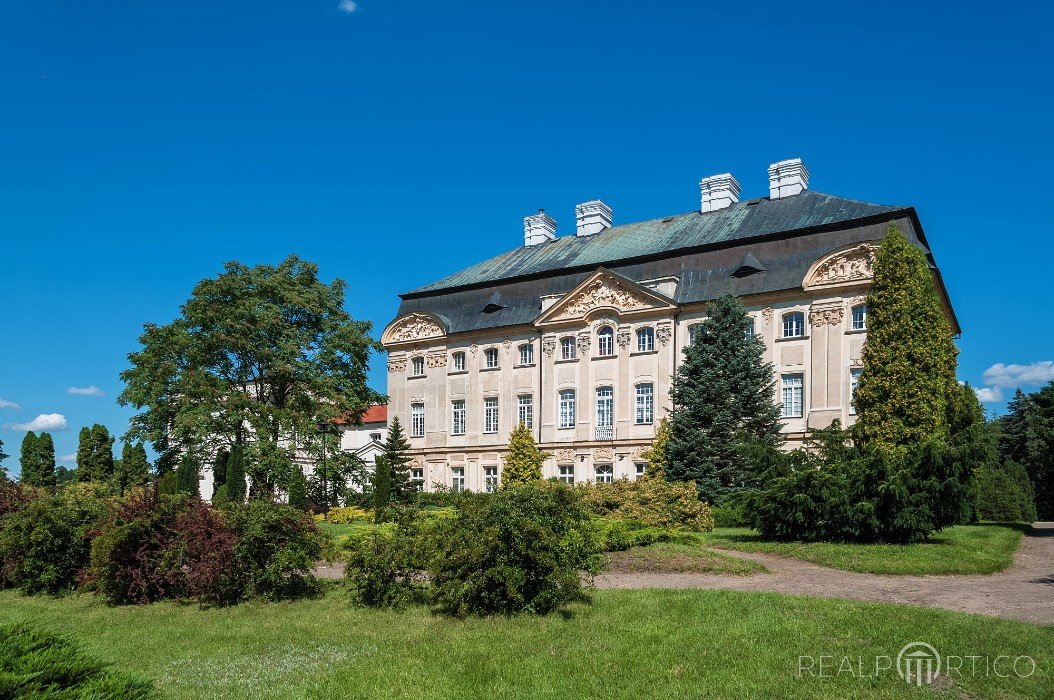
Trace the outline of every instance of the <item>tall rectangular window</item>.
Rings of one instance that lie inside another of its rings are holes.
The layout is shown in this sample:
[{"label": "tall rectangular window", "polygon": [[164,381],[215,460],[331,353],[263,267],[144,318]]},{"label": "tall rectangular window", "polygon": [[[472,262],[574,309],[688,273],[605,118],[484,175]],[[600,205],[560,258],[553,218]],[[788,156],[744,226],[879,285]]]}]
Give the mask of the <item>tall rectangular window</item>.
[{"label": "tall rectangular window", "polygon": [[613,478],[613,465],[608,464],[604,465],[596,465],[595,470],[595,479],[596,483],[611,483]]},{"label": "tall rectangular window", "polygon": [[561,351],[561,360],[571,360],[576,358],[576,341],[574,337],[568,336],[561,339],[560,343]]},{"label": "tall rectangular window", "polygon": [[530,365],[534,363],[533,345],[529,343],[519,346],[519,365]]},{"label": "tall rectangular window", "polygon": [[861,304],[852,308],[851,312],[852,316],[851,321],[851,329],[861,331],[866,329],[867,313],[867,306]]},{"label": "tall rectangular window", "polygon": [[522,424],[529,429],[533,429],[533,396],[529,395],[522,395],[518,397],[518,412],[517,417],[518,423]]},{"label": "tall rectangular window", "polygon": [[756,326],[754,318],[748,318],[748,324],[744,332],[746,338],[753,338],[756,334]]},{"label": "tall rectangular window", "polygon": [[459,493],[465,491],[465,485],[464,468],[460,467],[450,469],[452,473],[451,490],[456,493]]},{"label": "tall rectangular window", "polygon": [[425,376],[425,361],[423,357],[413,357],[412,360],[412,376]]},{"label": "tall rectangular window", "polygon": [[573,463],[572,465],[559,465],[559,474],[558,478],[560,482],[573,485],[575,478],[574,470],[575,470]]},{"label": "tall rectangular window", "polygon": [[636,424],[649,424],[653,422],[653,386],[650,382],[636,385],[635,398],[635,420]]},{"label": "tall rectangular window", "polygon": [[858,385],[862,369],[858,368],[854,368],[850,370],[850,390],[849,394],[850,408],[850,414],[855,414],[856,412],[853,402]]},{"label": "tall rectangular window", "polygon": [[499,351],[495,348],[489,348],[485,350],[485,368],[495,368],[499,367]]},{"label": "tall rectangular window", "polygon": [[423,403],[415,403],[411,405],[411,437],[424,437],[425,431],[425,408]]},{"label": "tall rectangular window", "polygon": [[597,400],[597,410],[596,423],[597,427],[611,427],[613,424],[613,391],[612,387],[601,387],[596,390]]},{"label": "tall rectangular window", "polygon": [[784,374],[781,378],[781,417],[786,418],[799,418],[803,416],[803,374]]},{"label": "tall rectangular window", "polygon": [[454,435],[464,435],[466,431],[466,404],[465,400],[455,400],[451,402],[451,419],[452,417],[451,432]]},{"label": "tall rectangular window", "polygon": [[650,352],[654,350],[654,329],[650,327],[637,329],[637,352]]},{"label": "tall rectangular window", "polygon": [[465,352],[454,352],[453,355],[453,371],[458,372],[465,371]]},{"label": "tall rectangular window", "polygon": [[494,433],[498,432],[498,399],[495,397],[489,397],[484,399],[484,433]]},{"label": "tall rectangular window", "polygon": [[613,329],[609,326],[605,326],[598,331],[598,356],[606,357],[614,354],[614,334]]},{"label": "tall rectangular window", "polygon": [[560,428],[573,428],[575,425],[575,390],[562,390],[559,395],[559,400]]},{"label": "tall rectangular window", "polygon": [[484,468],[485,474],[485,491],[488,493],[496,493],[499,482],[498,471],[498,466],[489,466]]}]

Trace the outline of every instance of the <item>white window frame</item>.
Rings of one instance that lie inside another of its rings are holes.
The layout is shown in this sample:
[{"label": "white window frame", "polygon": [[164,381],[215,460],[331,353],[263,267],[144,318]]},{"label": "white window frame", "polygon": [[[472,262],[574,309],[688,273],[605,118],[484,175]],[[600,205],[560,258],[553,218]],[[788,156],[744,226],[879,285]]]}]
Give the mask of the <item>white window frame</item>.
[{"label": "white window frame", "polygon": [[577,346],[576,339],[572,336],[565,336],[560,339],[561,356],[561,360],[573,360],[577,358]]},{"label": "white window frame", "polygon": [[499,426],[499,409],[497,397],[484,397],[483,405],[484,421],[484,427],[483,432],[486,434],[493,434],[498,432]]},{"label": "white window frame", "polygon": [[458,372],[465,371],[465,352],[453,352],[453,367],[454,371]]},{"label": "white window frame", "polygon": [[802,418],[804,414],[804,373],[789,373],[781,375],[781,418]]},{"label": "white window frame", "polygon": [[494,369],[500,367],[500,358],[498,348],[487,348],[484,352],[485,369]]},{"label": "white window frame", "polygon": [[608,428],[613,427],[614,421],[614,394],[613,387],[609,386],[599,387],[595,390],[596,402],[596,427],[601,428]]},{"label": "white window frame", "polygon": [[634,464],[635,468],[635,478],[640,478],[645,475],[647,464],[643,462],[637,462]]},{"label": "white window frame", "polygon": [[533,429],[533,395],[519,395],[517,398],[517,414],[518,424],[522,424],[529,429]]},{"label": "white window frame", "polygon": [[652,352],[655,348],[654,328],[650,327],[643,327],[636,330],[637,348],[637,352]]},{"label": "white window frame", "polygon": [[745,337],[748,339],[753,338],[757,334],[756,327],[756,322],[754,318],[748,316],[749,325],[745,332]]},{"label": "white window frame", "polygon": [[602,483],[609,484],[613,482],[614,475],[613,464],[598,464],[594,466],[595,483]]},{"label": "white window frame", "polygon": [[411,468],[411,482],[417,492],[422,492],[424,489],[424,468]]},{"label": "white window frame", "polygon": [[805,314],[800,311],[790,311],[782,315],[782,338],[801,338],[805,337]]},{"label": "white window frame", "polygon": [[530,365],[534,364],[534,360],[533,343],[524,343],[519,346],[519,364],[522,366]]},{"label": "white window frame", "polygon": [[486,493],[496,493],[499,483],[499,475],[497,466],[484,466],[484,489]]},{"label": "white window frame", "polygon": [[466,400],[453,400],[451,403],[451,418],[452,416],[451,431],[451,435],[465,435],[466,431]]},{"label": "white window frame", "polygon": [[425,434],[425,407],[424,403],[411,403],[411,437],[416,438],[422,438]]},{"label": "white window frame", "polygon": [[560,429],[570,429],[575,427],[576,419],[576,392],[572,389],[566,389],[559,392],[559,400],[558,404],[559,410],[559,425]]},{"label": "white window frame", "polygon": [[688,345],[694,345],[696,339],[698,335],[702,328],[702,322],[697,322],[688,325],[687,329],[688,339]]},{"label": "white window frame", "polygon": [[465,492],[465,471],[463,467],[455,467],[451,469],[451,491],[455,493]]},{"label": "white window frame", "polygon": [[575,483],[575,464],[563,464],[558,466],[558,480],[563,483],[571,485]]},{"label": "white window frame", "polygon": [[614,355],[614,331],[611,326],[604,326],[599,329],[597,336],[598,340],[598,357],[609,357]]},{"label": "white window frame", "polygon": [[866,304],[859,304],[851,308],[851,330],[858,331],[862,331],[866,330],[868,311]]},{"label": "white window frame", "polygon": [[412,376],[418,377],[425,376],[425,358],[419,356],[411,358],[411,366]]},{"label": "white window frame", "polygon": [[636,385],[635,390],[635,424],[639,425],[652,424],[654,421],[654,385],[649,382],[644,382]]},{"label": "white window frame", "polygon": [[859,378],[862,372],[862,368],[850,368],[849,387],[849,415],[856,415],[856,410],[853,404],[854,396],[859,384]]}]

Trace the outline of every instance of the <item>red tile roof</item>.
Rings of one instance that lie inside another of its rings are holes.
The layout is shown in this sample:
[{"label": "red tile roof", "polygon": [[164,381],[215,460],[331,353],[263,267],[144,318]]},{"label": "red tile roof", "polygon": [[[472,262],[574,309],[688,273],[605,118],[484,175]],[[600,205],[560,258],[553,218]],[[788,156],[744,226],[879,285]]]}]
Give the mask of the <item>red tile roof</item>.
[{"label": "red tile roof", "polygon": [[371,405],[365,412],[362,417],[362,423],[387,423],[387,405]]}]

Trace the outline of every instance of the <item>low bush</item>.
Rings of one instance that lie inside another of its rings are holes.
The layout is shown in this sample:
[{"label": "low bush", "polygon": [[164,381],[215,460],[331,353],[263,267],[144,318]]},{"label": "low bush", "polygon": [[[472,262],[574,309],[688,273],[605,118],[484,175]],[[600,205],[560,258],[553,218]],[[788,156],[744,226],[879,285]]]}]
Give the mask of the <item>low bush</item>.
[{"label": "low bush", "polygon": [[251,501],[248,505],[237,506],[233,505],[225,511],[225,516],[236,537],[233,553],[238,583],[246,597],[259,596],[273,600],[295,598],[319,593],[320,587],[312,572],[316,562],[323,557],[327,543],[327,538],[308,515],[295,509],[260,501]]},{"label": "low bush", "polygon": [[466,494],[458,500],[454,517],[433,519],[430,532],[425,535],[434,610],[454,616],[529,613],[544,614],[565,608],[575,601],[587,600],[581,580],[581,572],[596,573],[600,567],[599,545],[591,519],[579,493],[564,484],[545,483],[509,486],[494,494]]},{"label": "low bush", "polygon": [[352,505],[352,506],[337,507],[331,508],[326,514],[315,514],[314,519],[319,522],[325,522],[333,524],[349,524],[373,522],[374,517],[372,512]]},{"label": "low bush", "polygon": [[1018,521],[1032,523],[1037,517],[1034,489],[1026,471],[1022,466],[1009,460],[1004,464],[991,464],[977,470],[975,474],[976,504],[977,516],[981,519],[1007,522]]},{"label": "low bush", "polygon": [[426,587],[421,571],[425,565],[423,554],[424,540],[413,510],[401,509],[396,516],[396,521],[387,529],[374,528],[356,541],[349,549],[345,571],[345,578],[350,590],[353,604],[372,607],[399,608],[425,600]]},{"label": "low bush", "polygon": [[606,484],[584,484],[576,487],[590,511],[599,516],[638,521],[658,528],[680,528],[702,532],[712,530],[714,526],[713,516],[709,505],[699,500],[694,482],[668,482],[662,479],[640,479],[633,481],[623,479]]},{"label": "low bush", "polygon": [[747,507],[750,492],[739,492],[731,495],[720,505],[712,508],[715,527],[730,528],[749,527],[751,522]]},{"label": "low bush", "polygon": [[102,663],[88,656],[68,637],[60,636],[34,628],[23,623],[15,623],[0,626],[0,698],[108,698],[124,700],[144,700],[157,697],[152,683],[135,675],[112,670]]},{"label": "low bush", "polygon": [[694,536],[683,530],[655,527],[639,521],[607,518],[594,518],[594,525],[596,529],[600,549],[605,552],[625,551],[633,547],[644,546],[660,542],[671,542],[688,543],[696,541]]},{"label": "low bush", "polygon": [[0,478],[0,518],[8,514],[19,510],[32,500],[46,495],[45,491],[29,485],[13,482]]}]

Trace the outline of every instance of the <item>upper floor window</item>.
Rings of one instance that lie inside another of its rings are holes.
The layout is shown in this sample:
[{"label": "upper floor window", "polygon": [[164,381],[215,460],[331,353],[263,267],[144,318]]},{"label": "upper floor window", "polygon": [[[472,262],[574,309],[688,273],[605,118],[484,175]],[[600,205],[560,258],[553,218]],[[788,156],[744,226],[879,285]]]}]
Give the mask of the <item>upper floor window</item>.
[{"label": "upper floor window", "polygon": [[453,359],[453,370],[459,372],[465,370],[465,352],[455,352],[452,357]]},{"label": "upper floor window", "polygon": [[575,425],[575,405],[576,399],[574,390],[564,390],[559,392],[559,406],[560,428],[573,428]]},{"label": "upper floor window", "polygon": [[415,403],[411,405],[411,437],[424,437],[425,431],[425,408],[423,403]]},{"label": "upper floor window", "polygon": [[640,424],[649,424],[653,422],[653,386],[650,382],[636,385],[635,396],[635,423]]},{"label": "upper floor window", "polygon": [[803,416],[803,374],[785,374],[781,376],[781,417],[786,418],[799,418]]},{"label": "upper floor window", "polygon": [[613,424],[613,391],[612,387],[601,387],[596,390],[597,404],[597,410],[596,423],[597,427],[611,427]]},{"label": "upper floor window", "polygon": [[518,398],[518,413],[517,418],[519,423],[523,424],[527,429],[533,429],[533,396],[529,395],[520,395]]},{"label": "upper floor window", "polygon": [[489,397],[484,399],[484,433],[494,433],[498,432],[498,399],[495,397]]},{"label": "upper floor window", "polygon": [[412,376],[424,376],[425,372],[425,361],[423,357],[413,357],[412,360]]},{"label": "upper floor window", "polygon": [[374,432],[376,433],[370,433],[370,440],[373,442],[381,442],[381,440],[382,434],[380,433]]},{"label": "upper floor window", "polygon": [[862,304],[853,307],[851,311],[851,330],[865,330],[868,311],[866,305]]},{"label": "upper floor window", "polygon": [[655,346],[654,329],[650,327],[644,327],[646,328],[641,328],[636,331],[637,345],[637,352],[649,352],[653,351]]},{"label": "upper floor window", "polygon": [[786,338],[803,337],[805,334],[805,318],[803,312],[790,312],[783,315],[783,332],[782,337]]},{"label": "upper floor window", "polygon": [[688,326],[688,330],[689,344],[694,344],[700,332],[702,327],[702,323],[696,323]]},{"label": "upper floor window", "polygon": [[856,410],[853,401],[855,397],[855,393],[858,387],[860,376],[862,372],[862,368],[854,368],[850,370],[850,383],[849,396],[850,408],[849,410],[850,414],[855,414]]},{"label": "upper floor window", "polygon": [[489,348],[485,350],[484,356],[485,366],[487,368],[495,368],[499,367],[499,352],[497,348]]},{"label": "upper floor window", "polygon": [[466,404],[465,400],[456,400],[451,402],[451,412],[452,420],[451,431],[453,435],[464,435],[466,431]]},{"label": "upper floor window", "polygon": [[614,354],[614,334],[613,329],[609,326],[603,326],[598,333],[598,356],[610,356]]},{"label": "upper floor window", "polygon": [[560,343],[561,349],[561,360],[571,360],[576,358],[576,341],[574,337],[568,336],[561,339]]},{"label": "upper floor window", "polygon": [[533,344],[527,343],[519,346],[519,365],[528,365],[533,364],[534,361]]}]

